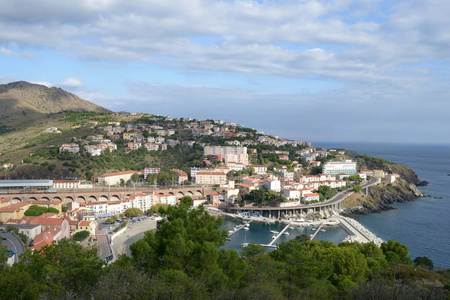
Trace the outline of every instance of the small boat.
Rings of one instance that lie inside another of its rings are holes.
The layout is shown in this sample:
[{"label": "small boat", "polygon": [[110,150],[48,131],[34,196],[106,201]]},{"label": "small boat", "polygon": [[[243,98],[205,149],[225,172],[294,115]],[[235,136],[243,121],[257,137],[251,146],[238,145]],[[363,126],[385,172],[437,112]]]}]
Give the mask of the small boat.
[{"label": "small boat", "polygon": [[290,235],[290,233],[286,231],[282,234],[286,235]]},{"label": "small boat", "polygon": [[326,232],[326,230],[325,229],[321,229],[322,232]]},{"label": "small boat", "polygon": [[249,229],[249,227],[244,227],[244,230],[248,231]]},{"label": "small boat", "polygon": [[313,226],[312,230],[315,231],[318,229],[314,227]]},{"label": "small boat", "polygon": [[231,233],[235,232],[232,230],[227,231],[230,233]]},{"label": "small boat", "polygon": [[248,227],[251,225],[248,223],[247,223],[243,226]]},{"label": "small boat", "polygon": [[290,226],[289,229],[294,229],[294,227]]},{"label": "small boat", "polygon": [[227,241],[231,241],[231,238],[227,238]]},{"label": "small boat", "polygon": [[278,233],[274,230],[269,231],[272,233]]},{"label": "small boat", "polygon": [[275,239],[276,237],[277,236],[272,236],[272,239]]}]

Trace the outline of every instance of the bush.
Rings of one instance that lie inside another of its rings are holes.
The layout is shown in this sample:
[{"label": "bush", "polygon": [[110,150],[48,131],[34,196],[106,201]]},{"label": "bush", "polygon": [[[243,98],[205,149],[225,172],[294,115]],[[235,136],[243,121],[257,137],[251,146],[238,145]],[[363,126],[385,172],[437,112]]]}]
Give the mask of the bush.
[{"label": "bush", "polygon": [[127,208],[129,209],[125,210],[125,215],[129,217],[134,217],[143,215],[143,211],[141,209],[137,208]]},{"label": "bush", "polygon": [[43,207],[36,205],[32,205],[25,211],[24,215],[27,216],[39,216],[43,214],[48,212],[52,213],[59,214],[59,210],[56,209],[51,207],[49,208]]},{"label": "bush", "polygon": [[73,235],[73,239],[76,241],[82,241],[86,239],[86,238],[90,236],[90,232],[85,230],[83,231],[78,232]]}]

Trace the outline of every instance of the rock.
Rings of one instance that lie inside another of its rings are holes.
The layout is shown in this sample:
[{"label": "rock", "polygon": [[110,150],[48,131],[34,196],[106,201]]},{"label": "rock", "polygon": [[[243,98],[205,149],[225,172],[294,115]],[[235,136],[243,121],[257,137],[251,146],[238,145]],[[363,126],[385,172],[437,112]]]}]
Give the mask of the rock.
[{"label": "rock", "polygon": [[429,182],[427,181],[420,181],[420,182],[415,185],[417,186],[428,186]]}]

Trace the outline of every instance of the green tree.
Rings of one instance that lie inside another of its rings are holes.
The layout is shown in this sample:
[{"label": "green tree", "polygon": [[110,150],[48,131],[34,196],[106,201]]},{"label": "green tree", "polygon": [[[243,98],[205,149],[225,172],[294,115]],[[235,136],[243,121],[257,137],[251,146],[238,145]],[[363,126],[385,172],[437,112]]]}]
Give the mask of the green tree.
[{"label": "green tree", "polygon": [[420,266],[425,268],[429,270],[433,270],[434,268],[434,264],[432,260],[425,256],[421,256],[423,257],[416,257],[413,262],[415,266]]},{"label": "green tree", "polygon": [[381,248],[386,258],[389,263],[401,263],[412,264],[411,260],[407,257],[408,253],[408,249],[407,246],[399,242],[391,240],[388,241],[381,244]]},{"label": "green tree", "polygon": [[125,213],[126,216],[130,217],[134,217],[143,215],[143,214],[142,210],[138,208],[133,207],[131,208],[126,209],[124,213]]},{"label": "green tree", "polygon": [[358,185],[354,187],[353,186],[353,190],[356,192],[360,192],[362,189],[363,188],[359,185]]},{"label": "green tree", "polygon": [[139,175],[138,173],[134,173],[133,175],[132,173],[131,180],[131,181],[136,182],[140,181],[139,180]]},{"label": "green tree", "polygon": [[76,241],[82,241],[86,239],[86,238],[90,236],[90,232],[85,230],[83,231],[76,232],[73,236],[73,239]]}]

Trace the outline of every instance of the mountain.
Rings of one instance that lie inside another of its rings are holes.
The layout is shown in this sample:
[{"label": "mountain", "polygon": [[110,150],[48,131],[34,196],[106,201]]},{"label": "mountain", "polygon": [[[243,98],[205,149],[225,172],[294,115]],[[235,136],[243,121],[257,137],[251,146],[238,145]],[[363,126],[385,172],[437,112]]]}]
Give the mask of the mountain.
[{"label": "mountain", "polygon": [[49,88],[45,86],[22,81],[5,84],[0,86],[0,122],[4,124],[13,123],[18,116],[28,116],[34,119],[40,115],[46,115],[52,113],[56,113],[67,110],[76,111],[110,112],[109,110],[82,99],[73,94],[56,87]]}]

